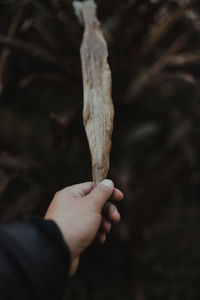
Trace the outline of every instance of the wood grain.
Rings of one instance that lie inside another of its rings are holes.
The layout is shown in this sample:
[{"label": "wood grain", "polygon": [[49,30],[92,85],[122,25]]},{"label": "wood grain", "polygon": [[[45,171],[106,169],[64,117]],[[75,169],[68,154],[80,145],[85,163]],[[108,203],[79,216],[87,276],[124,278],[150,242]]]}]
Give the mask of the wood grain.
[{"label": "wood grain", "polygon": [[85,27],[83,41],[81,47],[81,57],[83,78],[84,96],[84,103],[83,116],[84,124],[89,144],[92,160],[92,171],[94,184],[97,184],[107,177],[109,166],[111,144],[111,140],[113,129],[114,108],[111,93],[112,80],[111,79],[111,72],[107,61],[108,55],[107,45],[101,29],[101,25],[96,16],[96,5],[94,1],[89,1],[81,2],[75,1],[74,4],[75,11],[81,23]]}]

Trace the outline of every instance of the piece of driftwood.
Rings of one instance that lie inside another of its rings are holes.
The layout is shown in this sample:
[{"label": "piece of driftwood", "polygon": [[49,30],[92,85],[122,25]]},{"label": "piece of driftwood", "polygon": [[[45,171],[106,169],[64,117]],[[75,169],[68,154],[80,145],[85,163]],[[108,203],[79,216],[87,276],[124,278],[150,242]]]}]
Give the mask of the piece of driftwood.
[{"label": "piece of driftwood", "polygon": [[113,127],[114,110],[111,93],[111,88],[112,82],[110,69],[107,60],[108,54],[107,45],[99,22],[96,15],[96,5],[94,1],[86,1],[84,2],[74,1],[75,12],[81,23],[85,27],[84,36],[80,51],[81,55],[83,79],[84,95],[84,102],[83,117],[92,159],[92,166],[93,180],[95,185],[107,177],[109,166],[112,133]]}]

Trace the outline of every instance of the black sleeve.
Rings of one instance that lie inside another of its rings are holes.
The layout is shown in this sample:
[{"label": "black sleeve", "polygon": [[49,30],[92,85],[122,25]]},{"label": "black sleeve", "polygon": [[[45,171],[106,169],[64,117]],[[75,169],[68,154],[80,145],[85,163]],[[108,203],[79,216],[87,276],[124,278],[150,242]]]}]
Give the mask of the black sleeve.
[{"label": "black sleeve", "polygon": [[53,221],[46,221],[36,216],[26,223],[18,222],[14,222],[7,225],[3,225],[0,230],[0,300],[41,300],[61,300],[63,297],[70,264],[70,257],[68,249],[65,244],[59,229]]}]

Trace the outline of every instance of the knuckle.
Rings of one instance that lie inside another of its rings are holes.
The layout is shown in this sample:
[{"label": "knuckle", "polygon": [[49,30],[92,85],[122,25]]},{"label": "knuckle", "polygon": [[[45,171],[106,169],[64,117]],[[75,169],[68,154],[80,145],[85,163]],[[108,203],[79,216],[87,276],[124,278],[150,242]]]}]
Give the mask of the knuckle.
[{"label": "knuckle", "polygon": [[110,203],[109,208],[108,208],[110,213],[114,213],[116,210],[116,206],[114,204]]}]

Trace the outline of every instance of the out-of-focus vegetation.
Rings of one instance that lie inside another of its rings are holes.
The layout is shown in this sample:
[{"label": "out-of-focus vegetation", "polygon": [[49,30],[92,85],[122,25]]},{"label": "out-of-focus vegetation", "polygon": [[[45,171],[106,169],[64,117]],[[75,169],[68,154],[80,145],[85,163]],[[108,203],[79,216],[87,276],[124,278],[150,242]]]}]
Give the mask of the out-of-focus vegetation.
[{"label": "out-of-focus vegetation", "polygon": [[[113,95],[115,106],[115,126],[111,158],[111,168],[109,176],[125,194],[124,202],[120,206],[123,222],[115,227],[105,246],[94,246],[84,254],[79,271],[68,285],[66,299],[81,300],[89,299],[180,300],[200,299],[200,239],[199,235],[200,221],[200,153],[200,1],[180,0],[98,0],[99,16],[102,23],[109,46],[109,60],[113,75]],[[83,30],[79,25],[72,9],[72,1],[46,0],[8,1],[0,0],[0,202],[0,221],[5,222],[16,218],[25,219],[33,214],[43,215],[55,191],[71,184],[91,179],[91,165],[87,142],[82,123],[82,81],[79,51]]]}]

